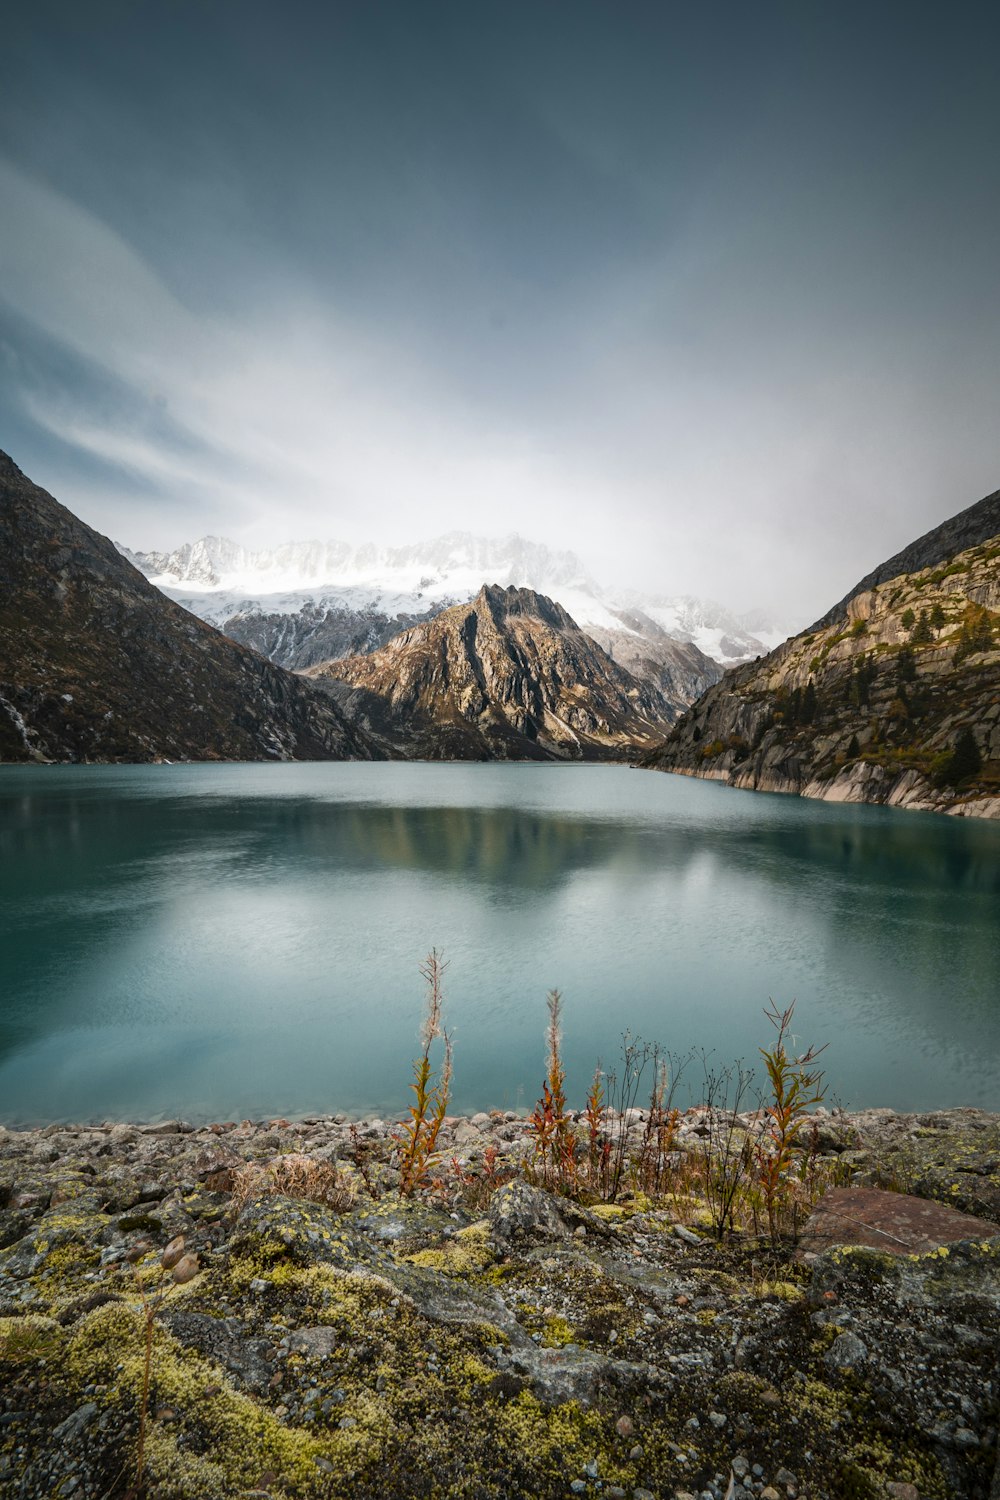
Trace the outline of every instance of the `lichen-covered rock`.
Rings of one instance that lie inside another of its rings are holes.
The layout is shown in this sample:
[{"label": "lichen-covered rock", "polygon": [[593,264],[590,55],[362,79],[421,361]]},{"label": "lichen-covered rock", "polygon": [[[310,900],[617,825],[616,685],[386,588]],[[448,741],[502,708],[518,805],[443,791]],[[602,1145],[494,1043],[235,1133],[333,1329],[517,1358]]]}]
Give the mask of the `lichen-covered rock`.
[{"label": "lichen-covered rock", "polygon": [[[277,1194],[250,1201],[205,1188],[194,1163],[212,1169],[211,1139],[221,1137],[237,1166],[292,1151],[327,1159],[351,1141],[344,1120],[261,1123],[149,1134],[119,1127],[0,1134],[0,1169],[27,1227],[0,1255],[0,1495],[119,1500],[135,1480],[144,1373],[149,1358],[144,1479],[149,1500],[242,1500],[255,1493],[283,1500],[413,1500],[433,1494],[453,1500],[564,1499],[567,1494],[723,1497],[732,1472],[738,1492],[813,1500],[887,1500],[889,1484],[932,1500],[988,1500],[995,1457],[997,1414],[998,1239],[986,1235],[915,1255],[836,1245],[801,1261],[793,1246],[675,1234],[676,1203],[639,1200],[587,1209],[516,1178],[490,1193],[498,1174],[515,1173],[524,1148],[518,1120],[481,1120],[482,1149],[497,1148],[490,1179],[442,1170],[433,1195],[415,1201],[361,1186],[350,1212]],[[945,1156],[968,1136],[988,1143],[991,1117],[880,1114],[836,1123],[857,1134],[855,1171],[874,1171],[884,1142]],[[108,1212],[125,1179],[162,1193]],[[169,1262],[177,1249],[197,1259],[198,1275],[174,1285]],[[393,1150],[386,1124],[371,1133],[377,1174]],[[164,1257],[181,1215],[184,1243]]]},{"label": "lichen-covered rock", "polygon": [[489,1215],[492,1236],[499,1246],[509,1248],[540,1239],[565,1239],[569,1231],[560,1213],[556,1199],[550,1194],[532,1186],[521,1179],[516,1179],[498,1190],[491,1199]]}]

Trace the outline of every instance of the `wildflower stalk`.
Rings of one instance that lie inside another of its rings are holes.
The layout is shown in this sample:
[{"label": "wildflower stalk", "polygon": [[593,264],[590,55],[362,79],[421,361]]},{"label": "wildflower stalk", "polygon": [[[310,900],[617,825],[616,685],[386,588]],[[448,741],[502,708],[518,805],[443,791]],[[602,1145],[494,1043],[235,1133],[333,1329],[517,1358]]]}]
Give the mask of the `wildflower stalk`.
[{"label": "wildflower stalk", "polygon": [[[443,1023],[443,1005],[442,982],[446,965],[434,948],[419,969],[427,985],[426,1009],[421,1034],[422,1054],[413,1062],[414,1081],[410,1086],[416,1098],[409,1110],[409,1119],[402,1127],[400,1135],[400,1194],[410,1196],[418,1188],[426,1185],[429,1171],[434,1162],[437,1142],[447,1114],[452,1078],[452,1040]],[[440,1073],[435,1081],[430,1055],[433,1042],[440,1038],[444,1045],[444,1057]]]}]

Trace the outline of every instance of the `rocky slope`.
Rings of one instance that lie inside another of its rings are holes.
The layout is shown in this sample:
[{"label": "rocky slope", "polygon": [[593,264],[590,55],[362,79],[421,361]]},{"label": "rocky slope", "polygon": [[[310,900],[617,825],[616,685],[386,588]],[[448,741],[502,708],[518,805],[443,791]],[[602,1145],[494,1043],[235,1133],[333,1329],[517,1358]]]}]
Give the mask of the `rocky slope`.
[{"label": "rocky slope", "polygon": [[988,817],[1000,817],[1000,492],[996,492],[934,529],[868,575],[822,619],[760,661],[733,669],[678,721],[666,742],[644,763],[665,770],[716,778],[740,788],[797,793],[833,801],[862,801]]},{"label": "rocky slope", "polygon": [[329,686],[349,713],[376,739],[415,757],[450,759],[587,759],[621,757],[656,742],[672,719],[671,706],[661,694],[620,667],[558,605],[531,590],[485,585],[470,604],[452,607],[429,622],[410,628],[373,653],[335,660],[309,670],[308,676]]},{"label": "rocky slope", "polygon": [[323,693],[232,642],[164,597],[113,546],[24,476],[8,456],[0,452],[0,761],[148,761],[162,759],[336,759],[372,756],[371,746]]},{"label": "rocky slope", "polygon": [[[426,1193],[400,1198],[392,1126],[337,1117],[191,1127],[177,1121],[0,1131],[0,1493],[14,1500],[73,1495],[74,1500],[247,1500],[565,1499],[624,1500],[987,1500],[995,1467],[1000,1260],[997,1116],[959,1110],[932,1115],[817,1115],[818,1167],[854,1185],[824,1197],[797,1248],[739,1233],[718,1245],[683,1190],[654,1199],[625,1192],[612,1204],[556,1196],[524,1181],[532,1156],[525,1120],[507,1112],[446,1121],[441,1162]],[[678,1171],[705,1152],[706,1112],[693,1109],[678,1121],[671,1160]],[[605,1119],[641,1150],[645,1111]],[[865,1188],[888,1179],[923,1196]],[[139,1475],[144,1373],[149,1374]]]},{"label": "rocky slope", "polygon": [[[433,619],[449,606],[442,602],[417,613],[398,612],[391,616],[378,608],[306,603],[296,611],[267,613],[255,606],[247,606],[222,620],[220,628],[231,638],[251,647],[287,669],[299,670],[339,657],[368,653],[385,645],[400,632]],[[614,660],[661,695],[678,714],[722,675],[722,667],[690,641],[676,639],[642,610],[602,611],[600,623],[587,622],[585,630]]]}]

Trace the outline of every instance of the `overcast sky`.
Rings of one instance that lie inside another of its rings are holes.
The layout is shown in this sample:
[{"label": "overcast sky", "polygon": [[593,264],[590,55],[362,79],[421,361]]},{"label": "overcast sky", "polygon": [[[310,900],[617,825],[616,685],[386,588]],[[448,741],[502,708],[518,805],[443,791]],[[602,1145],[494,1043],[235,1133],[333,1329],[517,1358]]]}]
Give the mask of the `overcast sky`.
[{"label": "overcast sky", "polygon": [[36,0],[5,13],[0,111],[0,448],[92,525],[133,547],[168,547],[211,531],[256,544],[309,536],[406,542],[456,528],[573,546],[600,580],[772,608],[788,624],[813,618],[881,558],[1000,484],[1000,7],[957,3],[639,3],[635,0],[323,0],[191,0]]}]

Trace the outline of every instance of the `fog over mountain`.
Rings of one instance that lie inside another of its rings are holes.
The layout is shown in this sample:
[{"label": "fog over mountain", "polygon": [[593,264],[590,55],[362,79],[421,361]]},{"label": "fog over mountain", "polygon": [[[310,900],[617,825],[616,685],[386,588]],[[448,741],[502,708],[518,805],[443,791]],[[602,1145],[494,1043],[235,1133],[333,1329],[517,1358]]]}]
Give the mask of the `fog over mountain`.
[{"label": "fog over mountain", "polygon": [[[719,604],[689,596],[644,595],[636,590],[612,590],[595,582],[572,551],[550,549],[516,535],[495,539],[455,532],[408,546],[382,547],[369,543],[356,548],[339,541],[287,543],[274,549],[251,550],[227,538],[205,537],[169,552],[135,552],[119,544],[121,552],[167,595],[202,618],[259,647],[261,643],[245,635],[246,622],[262,616],[314,615],[328,611],[376,614],[408,623],[452,605],[471,601],[485,582],[531,589],[557,601],[609,650],[609,633],[648,640],[659,634],[691,644],[724,666],[764,653],[785,638],[790,629],[756,610],[752,632],[747,621]],[[326,651],[304,661],[267,650],[286,666],[310,665],[336,652]]]},{"label": "fog over mountain", "polygon": [[570,537],[588,573],[646,596],[692,594],[803,621],[818,600],[839,598],[873,556],[887,556],[997,481],[1000,366],[1000,166],[994,105],[998,10],[969,3],[945,26],[939,8],[893,0],[879,6],[689,6],[580,0],[274,5],[255,0],[126,7],[53,0],[6,15],[0,125],[0,442],[98,531],[166,551],[180,538],[223,534],[256,551],[289,536],[330,535],[389,548],[405,537],[519,531],[558,551]]}]

